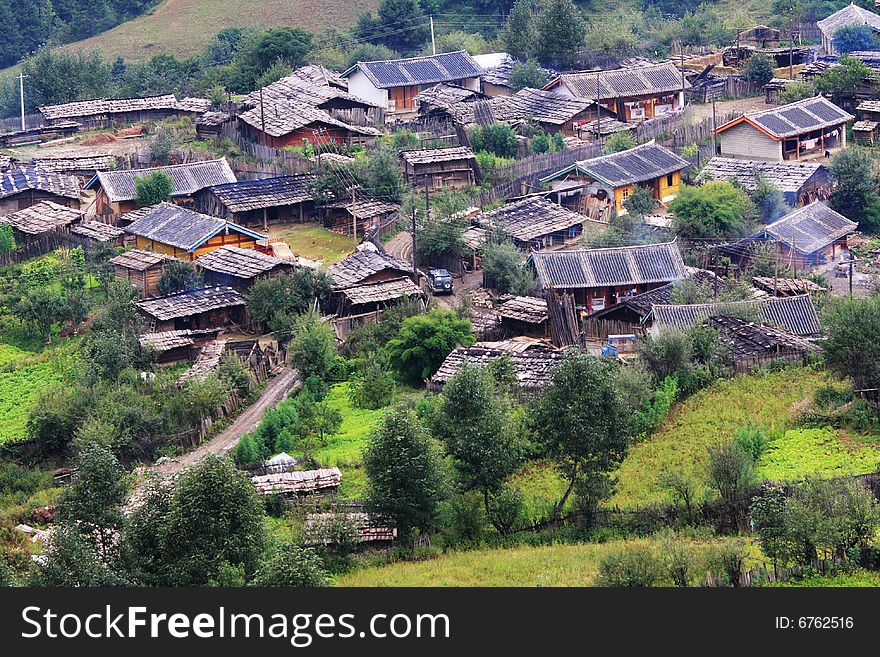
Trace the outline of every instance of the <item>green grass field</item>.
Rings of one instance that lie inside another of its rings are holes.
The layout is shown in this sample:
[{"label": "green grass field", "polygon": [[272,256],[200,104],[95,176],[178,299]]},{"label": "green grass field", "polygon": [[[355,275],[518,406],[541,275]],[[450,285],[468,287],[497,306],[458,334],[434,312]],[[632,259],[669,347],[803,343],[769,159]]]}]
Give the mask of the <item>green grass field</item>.
[{"label": "green grass field", "polygon": [[846,439],[830,429],[796,429],[788,431],[782,436],[772,441],[758,460],[758,473],[763,477],[777,481],[795,480],[811,474],[826,476],[839,476],[860,474],[876,471],[880,462],[880,437],[875,436]]},{"label": "green grass field", "polygon": [[799,587],[880,587],[880,572],[868,571],[859,569],[849,573],[843,573],[833,576],[816,575],[799,580],[790,580],[769,584],[765,586],[786,588]]},{"label": "green grass field", "polygon": [[270,226],[269,231],[271,237],[279,237],[287,243],[294,254],[312,260],[322,262],[325,267],[340,261],[352,253],[357,245],[357,241],[350,237],[326,229],[313,222],[303,224],[287,224]]}]

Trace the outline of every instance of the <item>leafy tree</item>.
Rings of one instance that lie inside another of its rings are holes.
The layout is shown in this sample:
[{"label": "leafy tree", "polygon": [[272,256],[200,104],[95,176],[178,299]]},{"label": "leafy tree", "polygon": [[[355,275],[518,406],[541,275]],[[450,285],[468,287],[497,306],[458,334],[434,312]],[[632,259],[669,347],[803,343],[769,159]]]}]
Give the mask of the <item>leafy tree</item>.
[{"label": "leafy tree", "polygon": [[[27,112],[34,112],[38,106],[106,96],[109,90],[110,68],[97,50],[81,50],[65,51],[44,46],[22,63],[22,73],[28,77],[25,100]],[[18,91],[16,83],[15,88],[16,97]]]},{"label": "leafy tree", "polygon": [[787,104],[814,97],[817,93],[814,85],[810,83],[801,81],[796,81],[786,85],[780,92],[778,96],[781,103]]},{"label": "leafy tree", "polygon": [[384,415],[377,428],[371,433],[363,461],[368,480],[367,505],[370,512],[394,522],[402,538],[412,543],[416,533],[426,533],[434,523],[439,502],[445,497],[447,487],[441,454],[430,438],[413,411],[403,406],[398,406]]},{"label": "leafy tree", "polygon": [[165,172],[160,170],[144,176],[135,176],[134,181],[137,197],[137,202],[139,206],[148,206],[169,201],[174,190],[171,176]]},{"label": "leafy tree", "polygon": [[0,224],[0,253],[5,253],[15,249],[16,245],[11,226],[7,224]]},{"label": "leafy tree", "polygon": [[502,294],[508,294],[525,295],[531,283],[531,278],[522,263],[522,254],[508,238],[501,241],[489,241],[483,248],[483,271],[487,280],[495,290]]},{"label": "leafy tree", "polygon": [[756,53],[747,59],[743,67],[742,72],[748,81],[757,87],[762,87],[770,81],[773,77],[776,62],[767,55],[760,53]]},{"label": "leafy tree", "polygon": [[621,396],[612,378],[609,365],[598,359],[579,354],[568,354],[554,370],[551,383],[529,408],[528,424],[540,442],[546,455],[554,460],[561,474],[569,483],[567,490],[555,506],[554,517],[559,515],[576,483],[582,479],[608,481],[625,454],[629,443],[628,424]]},{"label": "leafy tree", "polygon": [[847,55],[842,55],[838,61],[838,65],[830,68],[820,76],[816,78],[815,85],[819,93],[830,94],[836,99],[847,98],[853,95],[856,91],[871,75],[871,69],[859,60]]},{"label": "leafy tree", "polygon": [[202,287],[204,283],[202,278],[191,263],[173,259],[168,262],[164,270],[157,283],[157,291],[160,296],[163,296],[195,289]]},{"label": "leafy tree", "polygon": [[379,5],[378,16],[374,18],[368,14],[363,14],[358,18],[355,33],[359,39],[386,46],[390,50],[406,54],[416,52],[429,36],[424,15],[417,0],[382,0]]},{"label": "leafy tree", "polygon": [[755,188],[752,197],[757,207],[761,223],[771,223],[791,210],[786,204],[782,193],[779,188],[772,183],[763,175],[758,172],[755,176]]},{"label": "leafy tree", "polygon": [[518,151],[518,142],[516,132],[507,124],[494,123],[486,126],[473,126],[469,129],[468,136],[474,151],[487,151],[499,157],[511,158],[516,156]]},{"label": "leafy tree", "polygon": [[320,558],[314,550],[289,541],[273,545],[268,555],[254,577],[252,585],[259,587],[286,587],[311,588],[327,586],[329,583]]},{"label": "leafy tree", "polygon": [[757,213],[754,203],[743,190],[725,181],[712,181],[697,187],[684,186],[678,196],[671,202],[669,207],[673,214],[673,228],[678,235],[687,238],[706,238],[737,237],[746,234]]},{"label": "leafy tree", "polygon": [[537,18],[536,35],[537,55],[542,62],[546,61],[561,67],[570,67],[576,63],[578,50],[584,43],[586,31],[584,22],[576,5],[570,0],[546,0],[539,7]]},{"label": "leafy tree", "polygon": [[866,51],[875,50],[877,45],[873,31],[866,25],[845,25],[834,32],[833,37],[834,48],[837,53],[846,54],[857,51]]},{"label": "leafy tree", "polygon": [[416,383],[423,381],[432,375],[439,367],[448,354],[457,346],[470,345],[474,340],[470,321],[459,318],[453,311],[436,309],[426,314],[410,317],[403,321],[399,335],[388,342],[387,347],[392,366],[409,382]]},{"label": "leafy tree", "polygon": [[321,308],[329,300],[333,284],[325,272],[303,267],[295,269],[292,273],[283,273],[276,277],[259,279],[255,282],[247,296],[247,308],[253,320],[268,326],[274,330],[287,323],[283,318],[291,315],[296,316],[307,312],[316,300]]},{"label": "leafy tree", "polygon": [[238,53],[233,64],[235,85],[242,90],[254,89],[259,76],[279,62],[293,69],[298,68],[308,63],[308,57],[315,47],[312,35],[303,29],[292,27],[280,27],[266,30],[251,41],[246,41],[244,46]]},{"label": "leafy tree", "polygon": [[775,568],[779,562],[785,562],[790,550],[789,540],[786,534],[785,513],[787,503],[784,489],[771,483],[766,483],[762,485],[760,494],[753,498],[750,507],[750,515],[754,521],[762,553],[772,560]]},{"label": "leafy tree", "polygon": [[524,63],[518,63],[514,65],[509,74],[509,83],[514,94],[524,88],[530,88],[541,89],[547,84],[548,80],[546,72],[542,69],[537,61],[531,59]]},{"label": "leafy tree", "polygon": [[624,200],[623,205],[627,212],[635,218],[642,219],[655,208],[657,202],[649,188],[637,186],[634,190],[632,194]]},{"label": "leafy tree", "polygon": [[44,550],[45,561],[30,574],[29,583],[35,586],[68,587],[91,587],[122,586],[128,584],[125,580],[111,570],[98,554],[93,543],[72,523],[62,523],[55,527]]},{"label": "leafy tree", "polygon": [[150,154],[153,162],[166,164],[170,162],[175,143],[174,133],[167,126],[159,125],[150,143]]},{"label": "leafy tree", "polygon": [[736,441],[731,441],[709,448],[709,479],[712,485],[720,494],[724,502],[733,510],[741,501],[755,481],[754,461],[742,448]]},{"label": "leafy tree", "polygon": [[825,308],[822,318],[822,326],[827,337],[821,344],[825,362],[830,369],[842,376],[852,378],[854,388],[858,390],[876,388],[880,387],[880,342],[876,338],[880,329],[880,296],[872,296],[864,299],[836,299]]},{"label": "leafy tree", "polygon": [[613,134],[605,141],[605,151],[608,153],[615,153],[624,151],[636,147],[637,143],[635,139],[629,131],[622,131]]},{"label": "leafy tree", "polygon": [[874,170],[871,157],[862,148],[851,147],[834,154],[829,167],[834,188],[828,202],[833,209],[854,221],[859,222],[863,230],[876,231],[880,226],[880,196],[877,191],[880,182]]},{"label": "leafy tree", "polygon": [[394,378],[388,368],[377,358],[370,358],[364,364],[362,370],[351,377],[349,383],[349,396],[354,407],[376,410],[385,407],[393,400],[395,388]]},{"label": "leafy tree", "polygon": [[[433,435],[444,442],[447,451],[452,457],[466,491],[476,489],[482,493],[486,512],[491,520],[490,496],[498,493],[507,477],[515,471],[518,465],[520,449],[514,440],[510,425],[509,409],[505,400],[497,394],[495,381],[490,372],[483,368],[466,365],[445,384],[439,403],[433,414]],[[496,529],[502,532],[502,524],[495,523]]]},{"label": "leafy tree", "polygon": [[381,148],[374,151],[365,159],[360,176],[366,191],[371,196],[394,202],[400,202],[406,188],[399,162],[395,153],[386,148]]},{"label": "leafy tree", "polygon": [[685,510],[687,523],[690,525],[696,525],[696,513],[698,498],[698,492],[696,480],[681,469],[670,469],[664,475],[661,481],[661,485],[668,491],[674,504],[681,504]]},{"label": "leafy tree", "polygon": [[548,136],[542,131],[532,137],[530,147],[533,153],[539,154],[548,152],[550,149],[550,141]]},{"label": "leafy tree", "polygon": [[321,318],[318,314],[310,311],[299,316],[295,321],[293,327],[293,336],[287,348],[291,364],[298,369],[303,379],[314,375],[326,380],[333,366],[335,354],[335,339],[331,328]]},{"label": "leafy tree", "polygon": [[28,436],[38,441],[42,449],[49,452],[62,450],[74,436],[77,429],[84,419],[89,409],[89,396],[84,390],[76,386],[56,384],[44,387],[38,395],[36,402],[28,413],[27,428]]},{"label": "leafy tree", "polygon": [[525,59],[534,54],[535,38],[535,27],[532,19],[536,9],[534,0],[516,0],[501,32],[500,39],[507,52],[517,59]]}]

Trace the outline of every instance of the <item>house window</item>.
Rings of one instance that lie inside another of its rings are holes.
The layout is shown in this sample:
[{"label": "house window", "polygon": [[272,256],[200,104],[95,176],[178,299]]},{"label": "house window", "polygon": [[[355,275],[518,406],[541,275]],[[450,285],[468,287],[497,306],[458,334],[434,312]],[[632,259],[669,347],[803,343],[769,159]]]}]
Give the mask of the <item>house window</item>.
[{"label": "house window", "polygon": [[622,189],[622,197],[623,199],[627,199],[631,194],[632,190],[631,188],[626,188]]},{"label": "house window", "polygon": [[674,185],[674,175],[670,173],[670,174],[667,175],[666,179],[666,183],[667,187],[670,187]]}]

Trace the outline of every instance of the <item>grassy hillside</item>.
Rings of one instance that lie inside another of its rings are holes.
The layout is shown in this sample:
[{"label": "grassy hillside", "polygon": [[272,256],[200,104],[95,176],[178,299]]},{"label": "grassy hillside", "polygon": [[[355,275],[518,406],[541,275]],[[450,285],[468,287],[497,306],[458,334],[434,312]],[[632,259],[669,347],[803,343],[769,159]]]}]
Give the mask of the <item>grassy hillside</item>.
[{"label": "grassy hillside", "polygon": [[264,26],[270,27],[289,26],[300,27],[319,33],[329,27],[343,28],[352,25],[360,13],[376,10],[379,0],[324,1],[320,0],[166,0],[149,14],[124,23],[102,34],[65,46],[72,49],[88,49],[97,48],[109,56],[120,56],[131,61],[141,61],[155,54],[168,51],[180,56],[189,56],[199,53],[219,30],[231,27]]}]

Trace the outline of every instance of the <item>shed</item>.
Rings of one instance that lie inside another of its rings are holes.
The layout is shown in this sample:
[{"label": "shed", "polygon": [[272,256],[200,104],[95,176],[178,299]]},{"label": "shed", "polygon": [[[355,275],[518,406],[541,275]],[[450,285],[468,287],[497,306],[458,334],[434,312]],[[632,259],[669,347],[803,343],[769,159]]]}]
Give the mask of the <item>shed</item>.
[{"label": "shed", "polygon": [[819,162],[799,162],[795,161],[773,162],[723,157],[713,157],[705,165],[695,180],[700,183],[715,180],[735,181],[748,192],[755,192],[759,178],[775,186],[783,195],[785,202],[792,207],[807,204],[816,200],[828,198],[831,191],[831,180],[827,167]]},{"label": "shed", "polygon": [[261,225],[265,228],[269,223],[293,221],[303,222],[311,218],[315,212],[315,203],[311,192],[317,179],[315,174],[305,173],[294,175],[241,181],[208,187],[196,193],[195,207],[198,211],[227,219],[241,225]]},{"label": "shed", "polygon": [[350,286],[337,291],[335,295],[337,299],[337,316],[344,316],[359,315],[372,312],[377,312],[402,300],[420,298],[424,296],[422,292],[409,276]]},{"label": "shed", "polygon": [[512,237],[517,246],[524,249],[540,249],[569,242],[578,238],[583,232],[583,226],[587,218],[583,215],[572,211],[539,196],[533,196],[510,203],[478,216],[477,221],[485,227],[495,226],[502,229]]},{"label": "shed", "polygon": [[246,133],[264,145],[276,148],[283,148],[289,146],[302,146],[305,142],[319,147],[336,142],[341,144],[364,143],[372,141],[383,133],[376,128],[351,124],[332,116],[329,112],[312,105],[302,103],[296,100],[289,100],[280,98],[265,101],[254,108],[240,114],[238,118]]},{"label": "shed", "polygon": [[810,353],[816,351],[817,347],[806,339],[773,325],[748,321],[735,317],[723,315],[714,315],[705,320],[704,324],[718,331],[720,342],[728,346],[734,362],[735,372],[748,372],[767,363],[780,360],[799,363]]},{"label": "shed", "polygon": [[[490,99],[486,104],[493,120],[515,125],[534,120],[548,133],[560,132],[566,136],[580,136],[580,128],[602,116],[610,119],[614,116],[611,111],[597,106],[594,100],[559,95],[554,92],[525,88],[509,96],[500,96]],[[480,106],[473,106],[475,110]],[[475,117],[473,122],[478,122]]]},{"label": "shed", "polygon": [[400,278],[404,276],[412,276],[413,270],[412,265],[380,251],[364,250],[357,250],[353,254],[341,261],[332,265],[328,268],[327,273],[333,281],[335,290],[357,285]]},{"label": "shed", "polygon": [[242,325],[245,321],[245,298],[237,291],[229,287],[208,287],[140,301],[136,305],[148,321],[150,333],[187,329],[201,329],[232,325]]},{"label": "shed", "polygon": [[6,224],[10,226],[17,244],[22,245],[38,240],[49,235],[69,231],[72,224],[80,220],[84,216],[82,212],[50,201],[42,201],[26,208],[5,216],[0,216],[0,223]]},{"label": "shed", "polygon": [[525,336],[541,338],[546,338],[550,337],[548,305],[545,299],[539,297],[515,296],[504,301],[495,309],[500,321],[502,330],[507,334],[514,336]]},{"label": "shed", "polygon": [[384,544],[390,544],[397,536],[397,529],[389,526],[363,512],[349,512],[345,513],[307,513],[303,530],[306,545],[332,545],[337,539],[337,535],[332,529],[341,521],[351,528],[357,533],[357,543]]},{"label": "shed", "polygon": [[175,116],[201,114],[209,108],[210,102],[204,99],[186,98],[179,102],[173,93],[155,96],[134,98],[81,100],[62,104],[40,106],[39,110],[46,122],[52,125],[67,121],[74,121],[89,128],[102,127],[115,124],[153,121]]},{"label": "shed", "polygon": [[341,482],[342,474],[337,467],[312,470],[275,473],[255,476],[250,479],[260,495],[278,495],[292,497],[316,494],[321,495],[336,492]]},{"label": "shed", "polygon": [[220,218],[203,214],[169,203],[162,203],[128,213],[122,218],[134,220],[123,228],[135,247],[152,251],[189,261],[226,245],[232,245],[247,249],[254,249],[258,240],[268,240],[268,236]]},{"label": "shed", "polygon": [[795,296],[805,294],[823,294],[827,292],[827,288],[823,287],[808,279],[802,279],[763,277],[753,277],[752,282],[754,287],[773,295],[781,297]]},{"label": "shed", "polygon": [[116,156],[109,154],[93,154],[81,156],[66,156],[36,157],[32,160],[34,166],[48,173],[68,174],[83,178],[90,179],[99,171],[106,171],[116,167]]},{"label": "shed", "polygon": [[865,120],[855,121],[852,128],[854,142],[864,145],[873,146],[878,137],[878,127],[880,124],[876,121]]},{"label": "shed", "polygon": [[32,165],[10,166],[0,171],[0,215],[15,212],[29,207],[41,201],[48,201],[78,210],[80,206],[80,185],[76,176],[48,171]]},{"label": "shed", "polygon": [[113,247],[122,247],[125,233],[123,229],[104,222],[84,219],[71,227],[70,234],[71,240],[76,242],[82,247],[86,255],[91,255],[108,246]]},{"label": "shed", "polygon": [[340,201],[323,206],[324,215],[323,224],[330,229],[345,234],[363,237],[382,226],[398,212],[400,208],[398,204],[358,194],[355,200]]},{"label": "shed", "polygon": [[824,158],[827,153],[846,147],[846,136],[845,125],[854,119],[852,115],[838,107],[821,95],[778,107],[748,113],[717,128],[716,133],[720,136],[720,155],[742,159],[776,161]]},{"label": "shed", "polygon": [[462,146],[405,151],[401,153],[404,175],[410,185],[435,191],[468,187],[477,183],[479,171],[474,153],[470,148]]},{"label": "shed", "polygon": [[293,271],[294,263],[251,249],[245,249],[230,245],[224,245],[217,249],[202,255],[193,262],[202,271],[206,285],[213,286],[228,286],[243,292],[247,291],[259,277],[275,277],[284,271]]},{"label": "shed", "polygon": [[196,131],[197,138],[203,140],[218,139],[222,134],[222,129],[225,124],[231,122],[234,118],[230,113],[219,111],[207,111],[196,119],[194,123]]},{"label": "shed", "polygon": [[85,189],[90,189],[96,192],[95,208],[98,215],[115,215],[133,210],[138,207],[135,179],[145,177],[157,171],[163,171],[171,177],[173,188],[171,196],[173,202],[179,204],[192,204],[195,193],[210,186],[236,182],[236,178],[225,158],[142,169],[107,171],[100,171],[85,185]]},{"label": "shed", "polygon": [[138,289],[141,298],[156,296],[158,282],[165,268],[168,259],[166,255],[138,249],[131,249],[111,259],[114,266],[115,279],[125,280]]},{"label": "shed", "polygon": [[193,360],[198,354],[203,346],[215,340],[221,328],[211,328],[199,330],[182,330],[143,334],[138,338],[142,347],[151,351],[155,354],[157,362],[161,364],[178,362],[185,360]]}]

